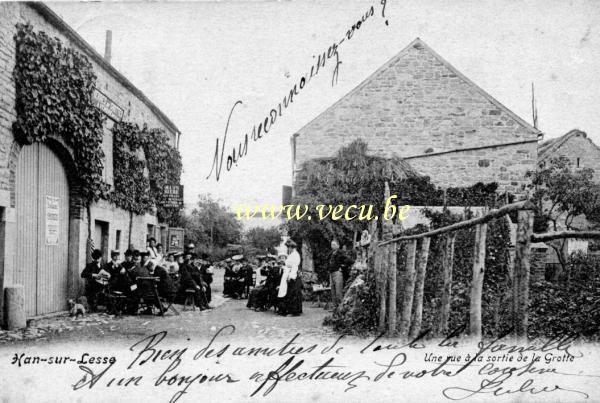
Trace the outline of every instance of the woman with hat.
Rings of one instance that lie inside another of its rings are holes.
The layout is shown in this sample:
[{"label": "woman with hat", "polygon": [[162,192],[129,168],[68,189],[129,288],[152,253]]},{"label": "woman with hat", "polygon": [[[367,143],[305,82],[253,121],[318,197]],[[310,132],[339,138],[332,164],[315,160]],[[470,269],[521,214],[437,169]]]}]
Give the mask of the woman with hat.
[{"label": "woman with hat", "polygon": [[175,274],[179,272],[179,265],[177,261],[176,260],[178,257],[183,255],[182,253],[172,252],[171,251],[168,255],[167,260],[165,264],[165,268],[169,274]]},{"label": "woman with hat", "polygon": [[301,260],[300,256],[297,250],[297,245],[292,239],[288,239],[285,244],[288,249],[288,254],[280,283],[278,295],[279,303],[278,314],[283,315],[299,316],[302,312],[302,281],[299,272],[299,267]]}]

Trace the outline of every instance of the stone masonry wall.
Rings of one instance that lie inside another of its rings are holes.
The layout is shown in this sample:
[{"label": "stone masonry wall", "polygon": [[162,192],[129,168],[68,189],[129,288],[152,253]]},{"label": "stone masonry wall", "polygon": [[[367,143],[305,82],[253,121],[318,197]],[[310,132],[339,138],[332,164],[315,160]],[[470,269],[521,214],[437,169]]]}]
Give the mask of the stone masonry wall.
[{"label": "stone masonry wall", "polygon": [[479,150],[474,150],[408,159],[407,162],[420,174],[430,176],[435,184],[444,187],[468,186],[480,181],[485,183],[497,182],[500,190],[515,193],[520,193],[528,182],[525,176],[528,170],[534,169],[537,150],[537,143],[525,143],[525,144],[502,146]]},{"label": "stone masonry wall", "polygon": [[[361,137],[367,142],[371,153],[384,156],[395,154],[403,158],[423,156],[406,160],[415,168],[432,177],[433,181],[451,185],[463,185],[483,181],[497,180],[504,186],[516,187],[524,182],[523,171],[536,168],[538,132],[486,97],[476,86],[464,79],[424,45],[419,39],[385,65],[362,84],[300,130],[296,138],[296,151],[295,169],[300,169],[303,162],[313,158],[333,156],[338,149]],[[518,145],[435,155],[450,151],[477,147],[492,146],[512,143],[523,143]]]},{"label": "stone masonry wall", "polygon": [[590,168],[594,169],[594,178],[596,182],[600,182],[600,149],[582,132],[580,132],[569,138],[555,151],[550,153],[547,158],[563,156],[568,157],[572,164],[573,168],[577,168],[577,158],[579,158],[580,168]]}]

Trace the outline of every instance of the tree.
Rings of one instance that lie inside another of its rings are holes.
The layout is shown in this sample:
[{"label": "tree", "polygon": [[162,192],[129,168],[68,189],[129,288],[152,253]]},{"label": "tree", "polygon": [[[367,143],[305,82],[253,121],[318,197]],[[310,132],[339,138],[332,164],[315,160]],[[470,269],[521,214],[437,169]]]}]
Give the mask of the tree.
[{"label": "tree", "polygon": [[222,248],[231,243],[238,243],[241,239],[242,225],[236,217],[234,213],[207,194],[208,195],[200,195],[197,207],[192,210],[191,214],[182,216],[182,222],[183,226],[186,230],[186,242],[192,242],[199,245],[205,245],[214,246]]},{"label": "tree", "polygon": [[278,229],[274,227],[266,229],[260,227],[256,227],[248,230],[245,234],[245,244],[259,250],[263,253],[269,253],[273,254],[276,252],[275,248],[281,243],[281,236]]},{"label": "tree", "polygon": [[[399,186],[402,181],[416,175],[408,164],[398,157],[386,158],[367,154],[368,144],[359,139],[346,146],[339,149],[335,157],[325,160],[321,159],[311,160],[304,164],[295,184],[297,194],[292,203],[302,206],[306,205],[310,207],[309,215],[315,217],[319,214],[314,208],[319,205],[332,206],[342,205],[373,206],[372,215],[377,217],[382,212],[384,204],[384,183],[388,182],[394,194],[401,196]],[[291,236],[300,241],[308,241],[314,254],[314,260],[318,275],[324,279],[327,275],[325,262],[330,249],[329,245],[332,238],[336,238],[346,245],[352,246],[355,235],[367,228],[368,221],[333,220],[329,217],[322,220],[290,220],[288,227]],[[402,204],[397,198],[393,205]]]},{"label": "tree", "polygon": [[[600,223],[600,186],[593,181],[594,169],[588,168],[573,170],[570,160],[564,156],[551,159],[541,164],[538,170],[528,172],[527,176],[531,178],[532,200],[536,206],[536,220],[534,230],[538,232],[547,231],[550,227],[554,232],[562,228],[568,230],[584,230],[583,226],[597,228]],[[559,240],[549,244],[556,251],[562,271],[566,270],[567,260],[563,252],[567,239]]]}]

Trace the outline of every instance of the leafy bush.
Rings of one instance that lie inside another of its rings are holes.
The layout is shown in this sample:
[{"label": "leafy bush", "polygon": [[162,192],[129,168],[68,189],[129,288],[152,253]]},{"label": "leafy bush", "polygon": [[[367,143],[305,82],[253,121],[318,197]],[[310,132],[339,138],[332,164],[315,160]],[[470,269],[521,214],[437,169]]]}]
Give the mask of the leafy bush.
[{"label": "leafy bush", "polygon": [[600,340],[600,256],[589,254],[575,253],[571,257],[565,277],[556,283],[545,281],[533,283],[530,290],[529,325],[529,335],[534,337],[568,333],[577,333],[586,339],[596,341]]},{"label": "leafy bush", "polygon": [[355,293],[354,304],[342,304],[338,310],[336,310],[330,315],[325,318],[323,324],[331,327],[337,332],[344,334],[348,334],[364,336],[374,333],[377,329],[379,301],[378,300],[375,282],[370,275],[370,279],[364,283],[355,287]]}]

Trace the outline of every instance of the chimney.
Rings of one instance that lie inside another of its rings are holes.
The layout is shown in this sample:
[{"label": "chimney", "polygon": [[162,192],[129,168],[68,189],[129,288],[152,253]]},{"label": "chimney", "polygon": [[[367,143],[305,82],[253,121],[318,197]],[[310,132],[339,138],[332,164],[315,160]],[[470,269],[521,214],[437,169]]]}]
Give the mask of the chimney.
[{"label": "chimney", "polygon": [[104,57],[107,62],[111,64],[111,57],[112,37],[112,33],[111,29],[106,31],[105,52]]}]

